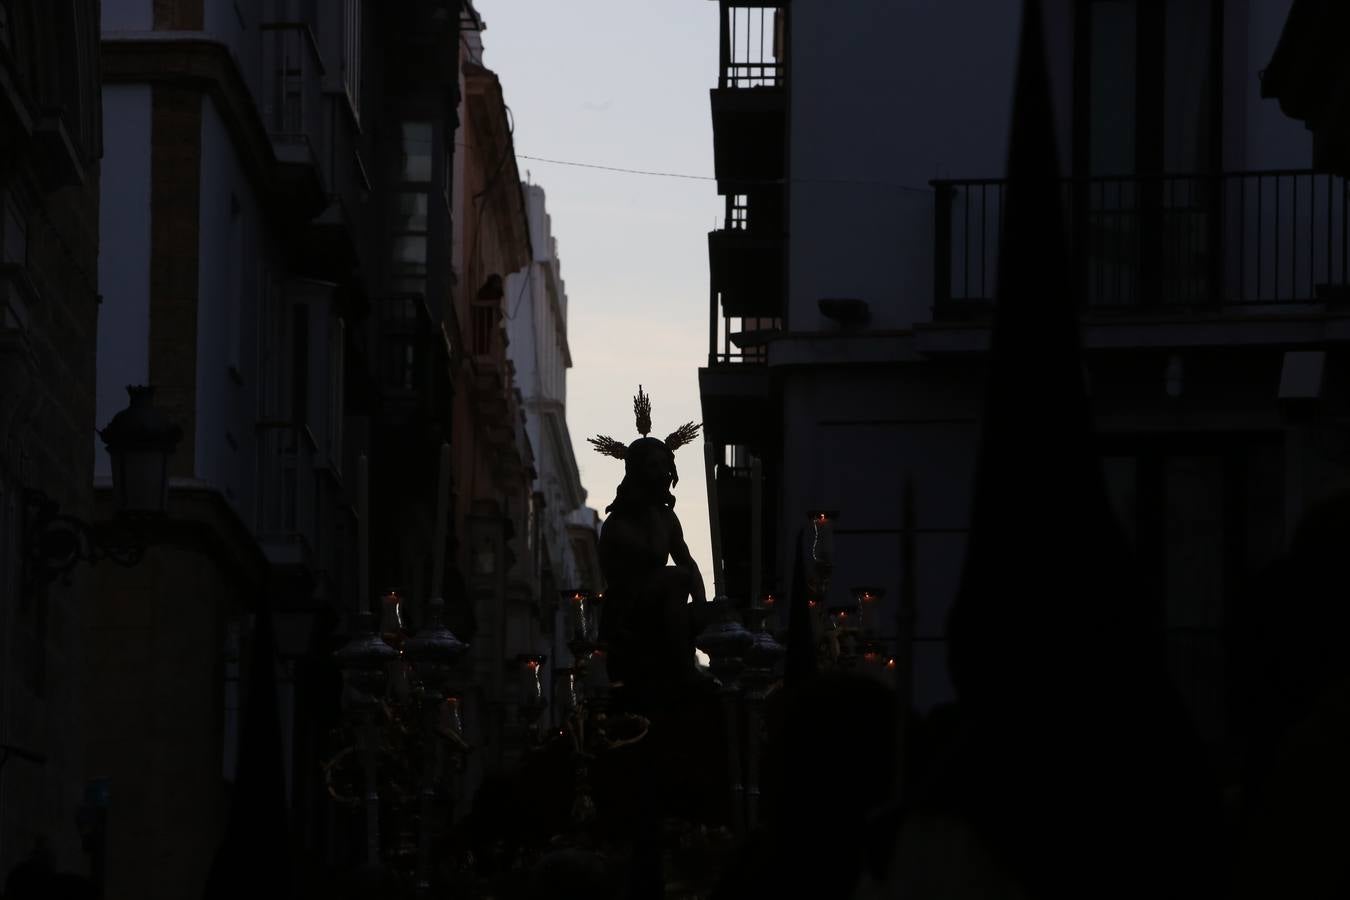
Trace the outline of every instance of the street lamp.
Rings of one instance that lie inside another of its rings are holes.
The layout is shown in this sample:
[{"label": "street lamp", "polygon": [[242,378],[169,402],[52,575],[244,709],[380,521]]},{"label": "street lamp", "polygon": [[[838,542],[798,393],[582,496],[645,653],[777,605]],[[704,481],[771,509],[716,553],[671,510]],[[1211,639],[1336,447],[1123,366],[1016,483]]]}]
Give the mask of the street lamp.
[{"label": "street lamp", "polygon": [[153,404],[154,386],[127,386],[131,405],[116,414],[106,427],[99,432],[111,459],[114,496],[118,513],[131,516],[162,516],[167,510],[168,460],[182,438],[182,429]]},{"label": "street lamp", "polygon": [[61,511],[59,504],[42,491],[31,487],[24,490],[23,590],[29,597],[69,572],[80,560],[95,563],[105,558],[124,566],[133,566],[143,558],[147,546],[141,529],[128,529],[121,526],[164,517],[167,508],[168,460],[182,437],[182,430],[153,404],[153,386],[127,386],[131,405],[118,413],[100,433],[111,458],[117,523],[90,523]]}]

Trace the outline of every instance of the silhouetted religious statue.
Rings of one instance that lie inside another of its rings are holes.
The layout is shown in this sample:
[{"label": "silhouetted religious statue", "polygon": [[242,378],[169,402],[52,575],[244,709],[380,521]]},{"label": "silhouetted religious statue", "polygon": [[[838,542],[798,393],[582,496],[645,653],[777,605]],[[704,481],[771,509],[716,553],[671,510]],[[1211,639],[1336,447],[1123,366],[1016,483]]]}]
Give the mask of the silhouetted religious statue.
[{"label": "silhouetted religious statue", "polygon": [[632,696],[651,697],[699,680],[695,667],[689,597],[700,605],[707,600],[702,576],[686,545],[670,488],[679,482],[673,451],[695,440],[700,426],[688,422],[662,440],[651,436],[651,403],[641,387],[634,401],[637,430],[642,436],[628,445],[604,435],[589,439],[597,451],[624,461],[625,473],[602,529],[599,550],[606,588],[600,636],[608,647],[608,671],[614,683],[622,683]]}]

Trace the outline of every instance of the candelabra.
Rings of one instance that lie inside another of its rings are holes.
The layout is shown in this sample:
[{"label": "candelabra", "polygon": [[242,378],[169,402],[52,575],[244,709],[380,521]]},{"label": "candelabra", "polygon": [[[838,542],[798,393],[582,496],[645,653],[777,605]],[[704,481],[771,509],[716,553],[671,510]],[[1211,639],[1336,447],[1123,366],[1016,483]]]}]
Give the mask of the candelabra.
[{"label": "candelabra", "polygon": [[[413,882],[420,897],[430,895],[433,842],[438,830],[437,795],[449,791],[449,777],[470,747],[464,738],[459,696],[453,690],[453,665],[467,648],[442,622],[444,604],[438,597],[429,602],[425,625],[410,636],[402,629],[400,597],[392,591],[382,598],[383,616],[377,631],[373,616],[358,616],[354,637],[335,654],[344,677],[344,711],[354,738],[323,765],[330,795],[340,804],[365,807],[366,865],[379,868],[384,862],[385,835],[393,831],[399,838],[389,842],[388,855],[397,874]],[[380,817],[382,794],[386,795],[395,819],[392,829],[381,830]],[[359,761],[359,776],[352,771],[351,762]]]},{"label": "candelabra", "polygon": [[554,695],[558,713],[558,736],[568,738],[572,750],[574,789],[572,820],[574,827],[585,828],[595,820],[595,806],[590,783],[590,764],[602,753],[637,743],[646,736],[651,723],[645,717],[631,713],[613,714],[609,711],[609,682],[604,647],[598,640],[603,594],[577,589],[560,591],[568,646],[573,663],[555,670]]},{"label": "candelabra", "polygon": [[[715,599],[713,620],[698,637],[696,645],[709,656],[711,672],[718,681],[724,714],[733,830],[740,836],[758,823],[759,798],[758,770],[764,703],[777,684],[776,670],[785,650],[767,630],[765,622],[772,607],[771,595],[749,610],[754,630],[746,629],[738,619],[733,603],[725,597]],[[742,710],[745,718],[745,754],[742,758]]]},{"label": "candelabra", "polygon": [[[808,513],[808,521],[804,537],[807,562],[806,588],[818,666],[821,670],[849,672],[874,676],[888,682],[892,681],[897,667],[895,657],[888,652],[880,634],[879,610],[886,590],[875,586],[857,586],[850,588],[851,603],[826,605],[831,592],[834,563],[834,526],[840,515],[833,511],[813,510]],[[912,566],[907,562],[907,572]]]}]

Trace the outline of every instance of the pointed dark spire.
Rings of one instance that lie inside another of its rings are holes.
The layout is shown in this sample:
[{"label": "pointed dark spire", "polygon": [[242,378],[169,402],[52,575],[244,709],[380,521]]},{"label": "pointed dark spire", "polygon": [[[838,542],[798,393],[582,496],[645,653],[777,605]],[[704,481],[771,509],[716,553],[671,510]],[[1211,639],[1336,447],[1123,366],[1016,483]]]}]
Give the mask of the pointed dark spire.
[{"label": "pointed dark spire", "polygon": [[950,665],[968,735],[951,776],[956,803],[994,853],[1015,873],[1029,897],[1079,897],[1088,883],[1094,896],[1204,896],[1213,873],[1210,841],[1221,829],[1206,788],[1202,757],[1165,678],[1159,634],[1150,628],[1152,599],[1141,590],[1106,490],[1084,377],[1074,280],[1067,255],[1039,1],[1027,0],[1024,8],[1000,252],[998,293],[966,561],[949,624]]},{"label": "pointed dark spire", "polygon": [[[1053,670],[1094,661],[1088,645],[1127,641],[1132,599],[1122,533],[1110,507],[1099,461],[1084,376],[1072,272],[1066,242],[1039,2],[1025,4],[1004,202],[998,288],[967,558],[951,626],[953,678],[966,701],[990,691],[1016,690],[1014,680],[1055,678]],[[1080,648],[1083,659],[1066,658]]]}]

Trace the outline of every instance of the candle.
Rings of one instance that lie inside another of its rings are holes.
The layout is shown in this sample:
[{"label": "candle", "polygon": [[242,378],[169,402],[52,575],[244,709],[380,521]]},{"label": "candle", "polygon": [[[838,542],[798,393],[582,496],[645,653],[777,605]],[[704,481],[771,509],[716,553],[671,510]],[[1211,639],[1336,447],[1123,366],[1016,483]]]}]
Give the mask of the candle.
[{"label": "candle", "polygon": [[358,568],[358,609],[369,601],[369,582],[368,531],[369,523],[368,494],[368,461],[366,455],[362,454],[358,457],[357,480],[357,518]]},{"label": "candle", "polygon": [[446,534],[447,527],[450,480],[451,450],[449,443],[443,442],[440,449],[439,471],[436,501],[436,513],[433,550],[433,572],[431,590],[433,598],[440,598],[442,594],[444,577]]}]

